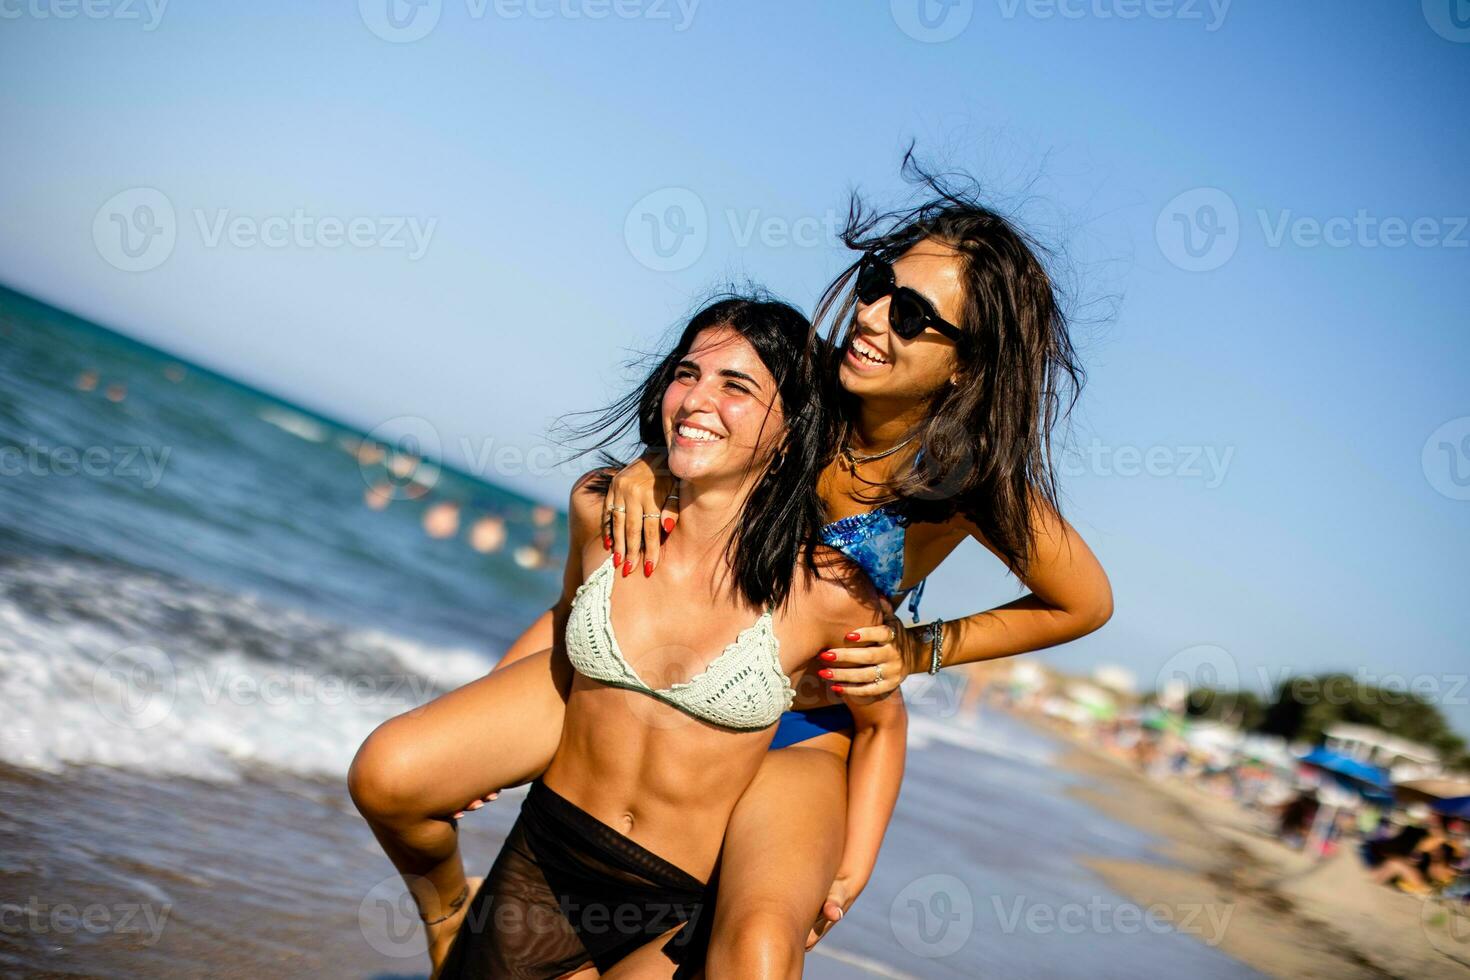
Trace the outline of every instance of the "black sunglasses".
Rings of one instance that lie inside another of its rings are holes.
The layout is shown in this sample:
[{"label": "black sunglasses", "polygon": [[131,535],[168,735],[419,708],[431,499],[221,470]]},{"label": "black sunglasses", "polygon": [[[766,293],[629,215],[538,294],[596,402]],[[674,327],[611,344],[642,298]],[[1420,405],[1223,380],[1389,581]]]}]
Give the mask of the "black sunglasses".
[{"label": "black sunglasses", "polygon": [[959,344],[964,335],[960,329],[939,316],[928,299],[910,287],[897,285],[892,264],[871,252],[864,254],[859,266],[855,290],[858,299],[866,305],[871,305],[886,296],[890,296],[889,321],[891,329],[904,340],[911,340],[930,327]]}]

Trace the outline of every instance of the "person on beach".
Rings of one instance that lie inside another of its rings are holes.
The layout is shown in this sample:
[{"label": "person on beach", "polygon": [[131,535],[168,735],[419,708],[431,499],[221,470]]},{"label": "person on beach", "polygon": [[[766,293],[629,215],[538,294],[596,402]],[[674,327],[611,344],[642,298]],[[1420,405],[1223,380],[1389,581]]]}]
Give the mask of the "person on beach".
[{"label": "person on beach", "polygon": [[[871,215],[856,200],[842,240],[863,256],[825,291],[816,317],[835,333],[827,399],[842,426],[839,447],[815,480],[830,521],[821,538],[860,564],[876,588],[915,611],[922,581],[967,537],[994,553],[1030,590],[1024,597],[959,620],[908,628],[891,615],[879,627],[853,622],[842,646],[819,652],[826,689],[799,695],[727,825],[708,963],[741,976],[799,976],[803,953],[843,915],[868,882],[861,876],[822,877],[849,816],[871,804],[848,791],[846,766],[853,739],[849,700],[892,692],[910,674],[1023,653],[1067,642],[1099,628],[1113,613],[1109,580],[1085,543],[1058,512],[1049,437],[1082,380],[1053,282],[1025,234],[981,203],[975,190],[928,174],[908,156],[903,169],[931,195],[921,206]],[[465,892],[455,821],[503,789],[543,773],[559,743],[564,711],[552,647],[554,614],[547,612],[518,639],[491,674],[379,728],[361,749],[350,774],[355,801],[430,917],[431,956],[437,962],[464,912],[448,905]],[[605,507],[611,529],[602,542],[625,577],[638,567],[650,579],[661,565],[665,538],[674,540],[681,494],[655,472],[657,458],[634,464],[613,482]]]},{"label": "person on beach", "polygon": [[[882,623],[885,602],[852,562],[816,541],[822,511],[814,480],[828,452],[818,377],[819,344],[804,316],[786,304],[730,297],[700,311],[637,395],[639,428],[654,427],[683,490],[683,533],[666,549],[664,576],[623,579],[602,546],[606,474],[580,480],[568,505],[571,541],[562,594],[555,608],[558,656],[573,667],[559,744],[547,770],[532,784],[516,825],[464,918],[441,977],[561,978],[592,967],[602,975],[692,976],[704,967],[703,945],[714,916],[707,898],[729,816],[757,770],[802,674],[814,670],[810,650],[839,639],[853,622]],[[864,872],[869,871],[901,781],[905,720],[899,696],[855,701],[854,771],[878,780],[876,803],[846,837],[870,840]]]}]

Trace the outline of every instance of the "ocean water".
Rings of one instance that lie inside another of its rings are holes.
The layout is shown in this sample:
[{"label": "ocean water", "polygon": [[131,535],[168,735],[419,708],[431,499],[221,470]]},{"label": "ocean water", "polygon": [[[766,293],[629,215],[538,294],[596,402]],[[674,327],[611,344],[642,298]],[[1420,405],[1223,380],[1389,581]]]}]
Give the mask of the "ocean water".
[{"label": "ocean water", "polygon": [[[0,915],[0,976],[424,976],[422,944],[395,874],[347,799],[342,779],[358,743],[379,722],[480,675],[555,595],[564,537],[562,517],[482,480],[361,446],[361,433],[0,288]],[[1183,934],[1118,924],[1127,906],[1077,863],[1080,856],[1141,857],[1153,842],[1072,800],[1051,740],[1002,715],[963,725],[951,718],[952,692],[940,687],[918,696],[906,785],[875,878],[850,914],[808,960],[807,976],[959,977],[1252,976],[1241,964]],[[517,791],[465,819],[463,848],[471,870],[487,868],[515,815]],[[436,539],[423,529],[429,507],[458,505],[458,532]]]},{"label": "ocean water", "polygon": [[[379,721],[486,671],[511,638],[555,597],[558,575],[518,564],[539,541],[554,568],[564,545],[560,514],[545,529],[534,526],[532,502],[447,469],[375,459],[353,453],[362,434],[0,289],[0,696],[6,707],[0,761],[53,771],[65,764],[97,763],[215,779],[235,778],[254,765],[300,774],[341,775],[355,745]],[[460,506],[461,527],[454,539],[431,539],[422,528],[425,509],[446,500]],[[466,543],[468,528],[481,517],[504,521],[506,542],[484,555]],[[364,502],[370,487],[385,488],[392,502],[377,512]],[[418,500],[414,480],[432,486]]]}]

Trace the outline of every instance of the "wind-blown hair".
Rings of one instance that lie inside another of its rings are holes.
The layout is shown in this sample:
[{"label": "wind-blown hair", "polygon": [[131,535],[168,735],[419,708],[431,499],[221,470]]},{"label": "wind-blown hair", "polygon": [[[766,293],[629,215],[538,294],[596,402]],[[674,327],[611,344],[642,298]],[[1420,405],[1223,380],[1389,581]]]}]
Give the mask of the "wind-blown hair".
[{"label": "wind-blown hair", "polygon": [[[873,484],[872,499],[890,502],[909,521],[942,522],[958,514],[974,522],[1019,576],[1029,564],[1034,492],[1058,511],[1057,482],[1051,458],[1051,431],[1073,408],[1086,376],[1075,354],[1057,289],[1039,257],[1047,252],[1007,218],[982,204],[975,180],[962,175],[929,173],[916,161],[911,147],[901,167],[905,178],[921,187],[926,200],[916,207],[882,213],[871,212],[854,192],[842,240],[851,250],[872,251],[891,262],[926,239],[953,248],[962,262],[961,342],[956,345],[957,380],[935,391],[917,433],[922,452],[913,470],[886,484]],[[823,293],[814,318],[819,326],[827,324],[834,361],[831,379],[855,325],[855,262]],[[839,410],[838,424],[855,417],[856,398],[840,389],[830,395]]]},{"label": "wind-blown hair", "polygon": [[[735,586],[752,607],[781,606],[789,595],[798,565],[815,571],[815,535],[825,514],[817,489],[818,477],[831,452],[831,415],[822,398],[824,361],[813,326],[800,311],[761,292],[726,294],[700,308],[689,320],[676,344],[657,364],[641,385],[573,431],[580,440],[594,440],[582,453],[603,451],[604,460],[615,470],[623,464],[606,452],[636,430],[639,441],[647,448],[666,448],[662,422],[662,397],[700,332],[709,328],[726,326],[750,343],[775,380],[786,433],[769,459],[754,461],[765,470],[753,486],[734,525],[727,553]],[[605,470],[583,484],[587,492],[603,495],[612,475]]]}]

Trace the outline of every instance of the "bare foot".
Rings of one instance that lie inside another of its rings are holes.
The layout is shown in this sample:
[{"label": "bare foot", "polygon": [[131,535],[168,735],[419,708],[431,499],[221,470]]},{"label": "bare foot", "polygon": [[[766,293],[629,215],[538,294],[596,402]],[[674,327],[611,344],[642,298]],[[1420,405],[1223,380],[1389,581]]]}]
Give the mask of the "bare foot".
[{"label": "bare foot", "polygon": [[444,921],[431,925],[425,924],[431,964],[430,980],[435,980],[471,905],[484,880],[484,877],[467,877],[468,892],[464,903]]}]

